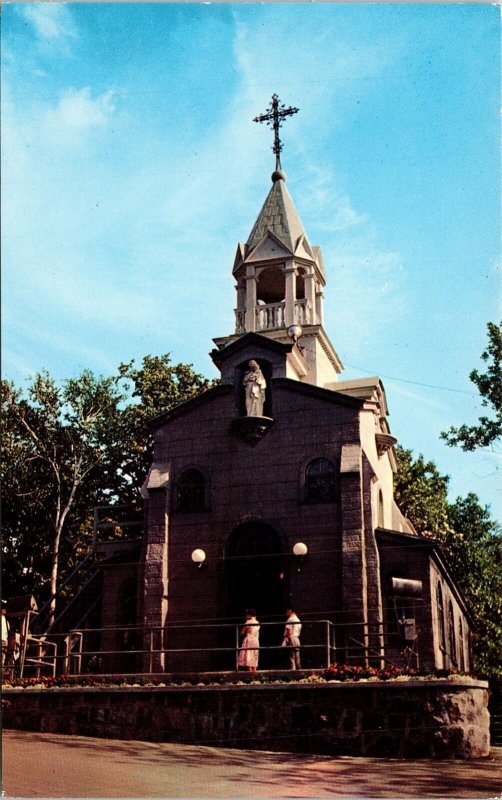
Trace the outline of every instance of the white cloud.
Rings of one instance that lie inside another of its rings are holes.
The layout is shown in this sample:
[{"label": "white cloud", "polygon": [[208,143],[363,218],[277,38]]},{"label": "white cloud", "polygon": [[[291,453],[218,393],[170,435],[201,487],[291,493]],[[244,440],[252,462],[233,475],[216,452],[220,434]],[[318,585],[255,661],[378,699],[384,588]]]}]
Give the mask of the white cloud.
[{"label": "white cloud", "polygon": [[80,132],[86,129],[105,125],[116,110],[115,100],[116,92],[113,88],[93,99],[89,88],[85,87],[81,89],[70,88],[64,91],[55,107],[47,110],[45,119],[49,129],[56,131],[62,128]]},{"label": "white cloud", "polygon": [[18,6],[19,13],[33,26],[37,35],[41,39],[56,41],[57,40],[62,41],[77,37],[77,32],[70,9],[65,4],[54,2],[37,2],[35,3],[23,3]]},{"label": "white cloud", "polygon": [[339,198],[335,198],[335,205],[337,205],[331,222],[322,222],[317,226],[321,230],[325,230],[340,231],[350,227],[364,223],[367,219],[367,215],[358,213],[352,206],[348,196],[345,195]]}]

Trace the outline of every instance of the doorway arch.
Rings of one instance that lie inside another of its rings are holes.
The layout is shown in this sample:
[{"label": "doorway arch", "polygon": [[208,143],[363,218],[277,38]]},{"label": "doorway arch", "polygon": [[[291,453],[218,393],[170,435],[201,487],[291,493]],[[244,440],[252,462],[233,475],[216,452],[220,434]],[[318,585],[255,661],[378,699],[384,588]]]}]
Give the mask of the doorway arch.
[{"label": "doorway arch", "polygon": [[[249,521],[236,527],[229,537],[225,552],[225,560],[227,583],[229,616],[239,622],[243,621],[246,609],[251,608],[255,610],[262,625],[260,636],[261,647],[275,646],[280,645],[282,622],[289,595],[289,579],[285,554],[282,539],[279,533],[271,526],[259,521]],[[277,651],[266,652],[260,651],[260,667],[273,667],[279,659]],[[279,626],[262,624],[273,620],[281,620]]]}]

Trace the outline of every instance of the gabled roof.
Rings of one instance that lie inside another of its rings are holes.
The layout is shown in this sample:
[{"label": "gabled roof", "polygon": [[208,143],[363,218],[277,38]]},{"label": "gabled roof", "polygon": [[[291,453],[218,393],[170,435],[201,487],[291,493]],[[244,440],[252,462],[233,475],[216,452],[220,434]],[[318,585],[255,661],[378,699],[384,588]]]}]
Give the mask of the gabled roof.
[{"label": "gabled roof", "polygon": [[295,254],[268,228],[264,236],[249,253],[245,259],[245,263],[251,263],[255,261],[261,261],[267,259],[275,259],[281,257],[291,257]]},{"label": "gabled roof", "polygon": [[[362,401],[357,398],[350,397],[336,392],[292,379],[280,377],[271,379],[274,390],[283,389],[335,405],[357,410],[361,407]],[[181,403],[176,407],[149,420],[148,425],[151,430],[158,428],[174,419],[179,418],[207,403],[234,392],[234,384],[219,384],[205,391],[191,399]],[[226,351],[231,348],[235,351],[245,338],[249,344],[249,337],[255,337],[261,340],[266,337],[259,337],[255,334],[249,334],[223,350]],[[286,350],[290,349],[290,345],[267,340],[271,348]],[[212,351],[213,358],[216,353],[222,351]]]},{"label": "gabled roof", "polygon": [[160,427],[166,422],[183,415],[188,412],[218,397],[231,393],[233,389],[232,385],[228,384],[219,384],[188,400],[181,403],[169,411],[163,412],[148,421],[148,426],[152,431]]},{"label": "gabled roof", "polygon": [[272,383],[274,387],[287,389],[313,398],[333,404],[360,410],[363,402],[358,398],[348,396],[338,392],[311,384],[298,381],[290,378],[279,377],[273,379]]},{"label": "gabled roof", "polygon": [[284,178],[278,177],[273,184],[255,223],[246,244],[249,252],[263,239],[268,230],[272,232],[293,254],[301,236],[305,236],[304,229],[292,200],[286,188]]},{"label": "gabled roof", "polygon": [[259,346],[272,351],[285,354],[290,353],[294,346],[292,342],[280,342],[263,335],[254,332],[250,332],[241,336],[229,344],[222,348],[211,350],[210,355],[216,366],[219,366],[224,360],[250,345]]}]

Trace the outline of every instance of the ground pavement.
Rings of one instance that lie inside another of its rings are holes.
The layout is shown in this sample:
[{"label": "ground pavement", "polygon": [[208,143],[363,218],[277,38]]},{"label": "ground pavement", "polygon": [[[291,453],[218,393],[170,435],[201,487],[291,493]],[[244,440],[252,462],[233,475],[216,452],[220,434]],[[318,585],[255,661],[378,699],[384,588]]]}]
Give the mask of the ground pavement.
[{"label": "ground pavement", "polygon": [[328,797],[337,798],[494,798],[502,794],[502,748],[495,748],[489,758],[469,761],[445,761],[336,757],[252,751],[189,745],[100,739],[47,733],[36,733],[8,730],[3,732],[3,797],[35,797],[56,798],[60,797],[111,798],[133,797],[196,798]]}]

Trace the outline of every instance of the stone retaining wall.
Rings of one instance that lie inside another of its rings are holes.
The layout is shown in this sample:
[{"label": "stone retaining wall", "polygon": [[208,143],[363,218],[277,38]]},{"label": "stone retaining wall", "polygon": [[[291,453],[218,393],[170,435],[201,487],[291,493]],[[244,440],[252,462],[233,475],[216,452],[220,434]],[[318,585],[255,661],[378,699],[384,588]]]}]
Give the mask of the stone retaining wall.
[{"label": "stone retaining wall", "polygon": [[470,758],[489,755],[489,723],[487,682],[474,681],[437,681],[247,685],[171,687],[4,689],[4,727],[109,738],[188,743],[264,750],[344,755],[407,757]]}]

